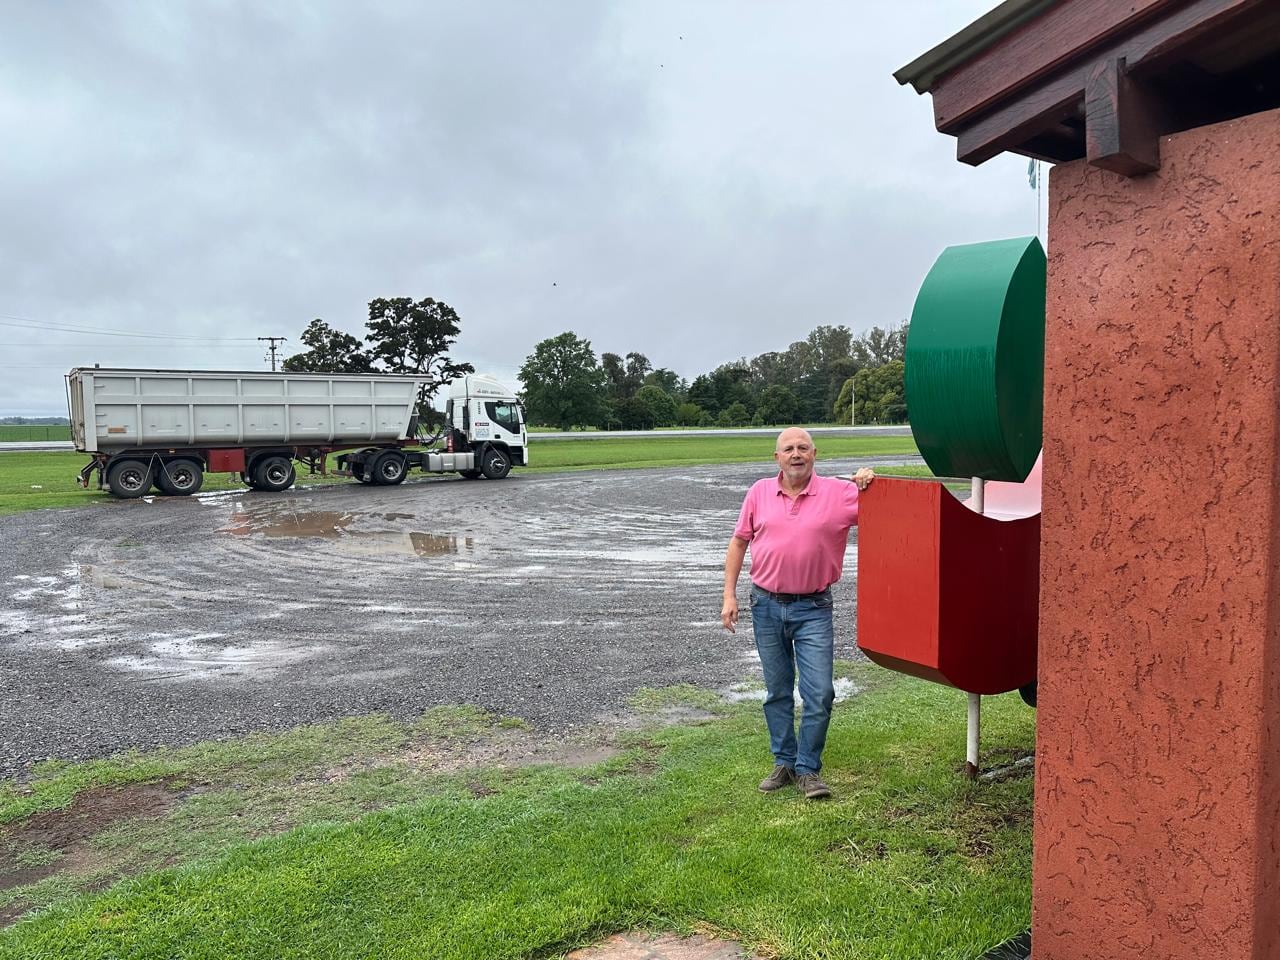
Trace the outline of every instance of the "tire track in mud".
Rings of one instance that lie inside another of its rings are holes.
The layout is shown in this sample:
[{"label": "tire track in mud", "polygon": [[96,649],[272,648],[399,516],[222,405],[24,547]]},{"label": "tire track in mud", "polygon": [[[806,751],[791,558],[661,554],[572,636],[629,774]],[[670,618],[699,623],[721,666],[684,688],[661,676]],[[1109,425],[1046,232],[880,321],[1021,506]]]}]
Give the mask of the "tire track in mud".
[{"label": "tire track in mud", "polygon": [[[689,682],[721,690],[755,671],[749,629],[729,637],[718,622],[723,555],[745,490],[768,466],[729,466],[511,477],[501,482],[432,478],[385,489],[346,485],[274,494],[217,494],[185,500],[164,498],[0,517],[0,776],[18,775],[37,759],[101,757],[123,749],[175,745],[376,711],[407,719],[441,703],[466,703],[526,718],[551,732],[619,717],[636,688]],[[853,657],[853,548],[838,593],[837,654]],[[863,461],[821,464],[824,473],[849,472]]]}]

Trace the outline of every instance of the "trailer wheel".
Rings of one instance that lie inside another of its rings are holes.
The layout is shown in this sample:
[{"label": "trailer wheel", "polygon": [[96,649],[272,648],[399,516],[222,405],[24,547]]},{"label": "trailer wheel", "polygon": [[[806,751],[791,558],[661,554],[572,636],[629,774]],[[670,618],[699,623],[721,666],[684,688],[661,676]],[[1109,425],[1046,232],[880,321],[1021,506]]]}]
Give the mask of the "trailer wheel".
[{"label": "trailer wheel", "polygon": [[510,472],[511,464],[509,457],[505,451],[493,445],[487,445],[481,450],[480,461],[480,470],[487,479],[502,479]]},{"label": "trailer wheel", "polygon": [[179,459],[160,464],[160,468],[156,471],[155,483],[161,492],[168,495],[177,495],[184,496],[194,494],[201,489],[203,482],[203,471],[199,462],[189,459]]},{"label": "trailer wheel", "polygon": [[1028,684],[1019,688],[1019,694],[1026,705],[1035,708],[1037,704],[1037,694],[1038,680],[1033,680]]},{"label": "trailer wheel", "polygon": [[150,465],[139,460],[121,460],[111,465],[107,472],[107,486],[113,495],[120,498],[131,499],[143,496],[150,490],[153,478]]},{"label": "trailer wheel", "polygon": [[464,479],[471,480],[475,480],[481,478],[482,474],[479,470],[462,470],[458,472]]},{"label": "trailer wheel", "polygon": [[294,467],[291,461],[283,456],[276,455],[265,457],[254,467],[253,478],[256,488],[263,491],[278,492],[287,489],[293,485],[296,476]]},{"label": "trailer wheel", "polygon": [[366,474],[364,463],[354,462],[351,465],[351,472],[353,477],[358,481],[363,483],[368,481]]},{"label": "trailer wheel", "polygon": [[377,455],[372,464],[372,482],[379,485],[397,485],[405,479],[408,469],[408,462],[404,455],[396,451],[387,451]]}]

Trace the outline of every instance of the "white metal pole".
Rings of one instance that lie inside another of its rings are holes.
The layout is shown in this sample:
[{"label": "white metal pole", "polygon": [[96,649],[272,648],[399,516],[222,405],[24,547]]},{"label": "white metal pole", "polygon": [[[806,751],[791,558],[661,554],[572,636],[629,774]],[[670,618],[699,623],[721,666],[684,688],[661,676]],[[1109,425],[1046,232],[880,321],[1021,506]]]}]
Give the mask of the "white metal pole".
[{"label": "white metal pole", "polygon": [[[966,775],[971,779],[976,779],[979,771],[979,750],[981,719],[981,695],[970,693],[968,697],[967,730]],[[971,481],[971,494],[970,505],[973,510],[980,514],[984,513],[984,489],[985,481],[979,477],[973,477]]]},{"label": "white metal pole", "polygon": [[981,720],[981,698],[979,694],[969,693],[968,699],[967,755],[965,769],[968,779],[976,779],[979,771],[978,761]]}]

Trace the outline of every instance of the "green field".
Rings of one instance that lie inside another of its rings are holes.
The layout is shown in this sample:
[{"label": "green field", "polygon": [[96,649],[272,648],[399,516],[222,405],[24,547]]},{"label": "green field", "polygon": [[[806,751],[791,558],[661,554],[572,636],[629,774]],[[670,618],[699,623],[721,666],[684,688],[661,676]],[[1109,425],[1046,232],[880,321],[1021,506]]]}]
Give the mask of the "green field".
[{"label": "green field", "polygon": [[[631,439],[538,441],[529,448],[534,465],[521,471],[542,472],[563,470],[633,468],[740,462],[768,462],[772,457],[773,437],[755,435],[730,437],[648,437]],[[83,491],[76,485],[76,475],[89,457],[75,452],[33,452],[29,453],[0,453],[0,514],[50,507],[77,506],[112,500],[109,495],[94,489]],[[859,456],[883,458],[885,463],[893,463],[895,458],[917,453],[911,437],[831,437],[818,439],[819,459]],[[207,475],[204,490],[244,489],[238,479],[225,474]],[[299,482],[305,485],[356,482],[344,477],[310,477],[300,474]]]},{"label": "green field", "polygon": [[[965,707],[961,693],[861,664],[837,668],[865,691],[835,708],[823,773],[837,795],[829,802],[806,803],[792,790],[761,796],[754,787],[771,763],[758,704],[727,705],[696,687],[649,691],[635,700],[647,712],[683,702],[707,712],[707,721],[602,734],[616,753],[585,765],[457,766],[458,756],[537,732],[460,707],[432,711],[416,724],[366,717],[265,736],[80,764],[46,764],[28,786],[0,783],[0,818],[10,842],[8,857],[44,877],[0,892],[0,917],[41,909],[0,934],[0,955],[29,958],[430,958],[434,960],[547,960],[628,927],[722,933],[767,957],[802,960],[969,960],[1027,927],[1029,919],[1032,779],[1026,767],[1002,781],[972,783],[956,773],[964,755]],[[117,794],[101,786],[149,783],[150,817],[115,819],[68,849],[23,842],[24,817],[72,805],[81,813]],[[983,763],[995,766],[1030,753],[1035,714],[1009,695],[985,701]]]},{"label": "green field", "polygon": [[0,442],[28,442],[51,441],[66,441],[71,439],[69,425],[22,425],[0,424]]}]

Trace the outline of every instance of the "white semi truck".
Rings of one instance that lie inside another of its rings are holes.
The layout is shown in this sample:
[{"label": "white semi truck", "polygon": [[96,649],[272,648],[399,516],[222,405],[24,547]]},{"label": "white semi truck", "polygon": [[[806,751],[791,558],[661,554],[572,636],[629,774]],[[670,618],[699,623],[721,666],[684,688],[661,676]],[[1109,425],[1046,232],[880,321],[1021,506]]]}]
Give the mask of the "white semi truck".
[{"label": "white semi truck", "polygon": [[[374,485],[399,484],[412,468],[434,473],[456,472],[467,479],[502,479],[515,466],[528,464],[527,437],[522,407],[512,392],[490,376],[468,375],[450,383],[446,392],[444,449],[422,449],[416,406],[421,379],[411,376],[79,368],[66,375],[72,436],[77,449],[92,456],[78,477],[84,488],[96,472],[99,486],[122,498],[142,497],[154,489],[162,495],[189,495],[201,489],[205,472],[235,473],[250,489],[282,492],[294,484],[297,463],[314,473],[340,473]],[[331,454],[336,470],[328,469]]]}]

